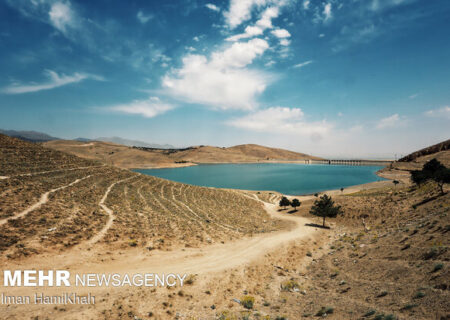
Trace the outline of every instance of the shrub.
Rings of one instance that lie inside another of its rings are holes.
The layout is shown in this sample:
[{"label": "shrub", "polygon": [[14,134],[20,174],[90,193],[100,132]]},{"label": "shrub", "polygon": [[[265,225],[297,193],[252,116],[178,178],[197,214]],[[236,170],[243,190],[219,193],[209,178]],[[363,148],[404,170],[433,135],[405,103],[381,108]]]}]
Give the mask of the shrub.
[{"label": "shrub", "polygon": [[436,272],[442,269],[443,268],[443,264],[441,263],[437,264],[435,264],[432,272]]},{"label": "shrub", "polygon": [[373,310],[371,310],[366,313],[365,313],[363,317],[369,317],[375,314],[376,312],[376,311],[372,309]]},{"label": "shrub", "polygon": [[328,314],[332,314],[334,311],[335,310],[331,307],[322,307],[316,314],[316,316],[323,316]]},{"label": "shrub", "polygon": [[252,309],[254,305],[254,301],[255,301],[254,297],[250,296],[243,296],[241,300],[241,304],[244,308],[248,309]]},{"label": "shrub", "polygon": [[300,288],[299,284],[295,281],[293,280],[289,280],[284,282],[281,284],[281,290],[284,291],[293,291],[295,288],[298,289]]},{"label": "shrub", "polygon": [[190,274],[185,281],[186,284],[188,285],[192,285],[194,282],[196,277],[194,276],[196,275]]},{"label": "shrub", "polygon": [[416,305],[418,304],[409,304],[405,305],[402,309],[403,310],[410,310],[418,306]]}]

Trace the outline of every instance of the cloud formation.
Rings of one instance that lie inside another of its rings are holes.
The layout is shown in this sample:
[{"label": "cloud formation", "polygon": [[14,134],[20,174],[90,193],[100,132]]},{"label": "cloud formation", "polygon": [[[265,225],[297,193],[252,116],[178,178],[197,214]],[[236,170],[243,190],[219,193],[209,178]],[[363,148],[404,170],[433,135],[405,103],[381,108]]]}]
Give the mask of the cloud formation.
[{"label": "cloud formation", "polygon": [[140,23],[145,24],[149,21],[154,18],[154,15],[150,14],[143,14],[145,13],[141,10],[139,10],[136,16]]},{"label": "cloud formation", "polygon": [[323,12],[324,17],[324,21],[325,21],[329,20],[332,16],[332,7],[331,3],[326,3],[328,4],[325,4]]},{"label": "cloud formation", "polygon": [[220,8],[217,6],[213,4],[209,3],[208,3],[204,5],[206,6],[205,7],[213,11],[220,12]]},{"label": "cloud formation", "polygon": [[445,118],[450,119],[450,106],[444,106],[444,107],[436,109],[429,110],[425,112],[425,115],[429,117],[434,117]]},{"label": "cloud formation", "polygon": [[75,25],[74,13],[71,9],[69,2],[65,3],[61,2],[56,2],[51,5],[49,13],[50,22],[54,27],[64,33],[68,32],[67,31],[67,27]]},{"label": "cloud formation", "polygon": [[278,29],[272,30],[271,33],[278,38],[287,38],[291,36],[291,35],[286,29],[282,29],[280,28]]},{"label": "cloud formation", "polygon": [[383,118],[376,124],[376,128],[379,129],[391,128],[396,126],[400,124],[402,121],[399,115],[400,114],[394,114],[388,117],[384,118]]},{"label": "cloud formation", "polygon": [[125,104],[116,105],[111,107],[106,108],[106,110],[123,113],[127,114],[140,115],[147,118],[152,118],[156,116],[164,113],[170,110],[174,109],[174,106],[170,104],[164,103],[157,97],[150,97],[149,99],[143,100],[135,100],[129,103]]},{"label": "cloud formation", "polygon": [[34,92],[45,90],[48,90],[66,85],[73,83],[77,83],[82,81],[86,79],[91,79],[99,81],[105,80],[100,76],[90,74],[82,73],[77,72],[72,75],[59,74],[54,71],[50,70],[45,70],[44,73],[49,79],[49,81],[42,83],[38,84],[34,83],[33,84],[25,85],[18,83],[13,84],[2,89],[2,93],[9,94],[18,94]]},{"label": "cloud formation", "polygon": [[246,69],[246,67],[269,48],[267,41],[258,38],[245,42],[237,42],[225,50],[213,52],[210,59],[202,55],[188,55],[183,58],[183,66],[179,69],[174,70],[163,78],[163,87],[166,92],[176,98],[193,103],[198,103],[214,109],[238,109],[249,110],[256,107],[255,97],[263,92],[270,81],[270,76],[262,71]]},{"label": "cloud formation", "polygon": [[231,126],[248,130],[260,132],[269,132],[285,134],[304,135],[309,136],[313,139],[317,140],[322,138],[331,131],[332,126],[324,120],[325,121],[313,122],[307,122],[304,118],[304,112],[299,108],[290,108],[277,106],[254,112],[239,118],[228,121],[227,124]]},{"label": "cloud formation", "polygon": [[310,60],[294,65],[293,68],[302,68],[312,63],[313,61],[314,60]]}]

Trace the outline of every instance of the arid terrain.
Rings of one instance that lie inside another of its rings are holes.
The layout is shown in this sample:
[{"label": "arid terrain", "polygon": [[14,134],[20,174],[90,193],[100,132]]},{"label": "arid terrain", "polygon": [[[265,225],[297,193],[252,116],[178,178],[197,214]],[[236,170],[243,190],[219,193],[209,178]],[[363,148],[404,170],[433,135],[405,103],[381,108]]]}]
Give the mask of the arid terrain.
[{"label": "arid terrain", "polygon": [[[316,196],[298,196],[302,204],[298,211],[280,209],[277,204],[282,195],[275,192],[243,191],[196,187],[142,175],[105,164],[103,152],[89,160],[0,135],[0,219],[1,237],[0,244],[2,269],[64,269],[76,273],[100,273],[177,272],[189,274],[189,281],[182,287],[70,288],[80,294],[90,292],[97,296],[96,305],[0,305],[2,319],[294,319],[325,318],[333,319],[450,319],[449,269],[449,213],[450,201],[447,184],[443,196],[432,181],[419,187],[411,185],[407,170],[421,166],[432,154],[416,158],[413,163],[397,163],[380,174],[395,179],[401,177],[399,185],[386,181],[329,192],[345,212],[341,217],[326,220],[331,229],[320,228],[321,219],[308,214]],[[8,294],[30,294],[43,288],[17,288],[7,289]],[[436,156],[448,167],[449,151],[442,151]],[[195,161],[194,150],[187,150],[179,159]],[[61,293],[62,288],[44,288],[47,294]],[[93,145],[80,143],[79,150]],[[239,152],[250,154],[242,145]]]},{"label": "arid terrain", "polygon": [[69,153],[85,159],[96,160],[112,165],[124,168],[139,168],[172,167],[192,165],[199,163],[237,163],[260,162],[291,162],[302,161],[311,159],[315,160],[320,158],[304,154],[281,149],[271,148],[252,144],[240,145],[227,148],[208,146],[198,146],[181,149],[157,149],[136,147],[132,147],[106,142],[101,142],[95,141],[87,143],[69,140],[55,140],[42,143],[46,147]]}]

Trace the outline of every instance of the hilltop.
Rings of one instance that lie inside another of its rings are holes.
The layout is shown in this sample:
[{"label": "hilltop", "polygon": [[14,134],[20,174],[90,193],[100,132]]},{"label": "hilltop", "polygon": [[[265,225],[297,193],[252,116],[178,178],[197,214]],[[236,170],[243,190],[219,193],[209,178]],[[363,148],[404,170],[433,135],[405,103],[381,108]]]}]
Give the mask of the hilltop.
[{"label": "hilltop", "polygon": [[261,162],[292,162],[301,161],[309,159],[321,159],[321,158],[277,148],[273,148],[252,144],[241,145],[225,148],[210,146],[197,146],[180,149],[164,149],[140,147],[132,147],[106,142],[93,141],[86,143],[68,140],[58,140],[46,142],[42,145],[46,147],[73,154],[82,158],[99,160],[105,163],[124,168],[137,168],[170,167],[182,166],[205,163],[238,163]]},{"label": "hilltop", "polygon": [[44,142],[54,140],[58,140],[59,138],[51,136],[45,133],[34,131],[26,131],[6,130],[0,129],[0,134],[3,134],[12,137],[18,138],[26,141],[33,142]]}]

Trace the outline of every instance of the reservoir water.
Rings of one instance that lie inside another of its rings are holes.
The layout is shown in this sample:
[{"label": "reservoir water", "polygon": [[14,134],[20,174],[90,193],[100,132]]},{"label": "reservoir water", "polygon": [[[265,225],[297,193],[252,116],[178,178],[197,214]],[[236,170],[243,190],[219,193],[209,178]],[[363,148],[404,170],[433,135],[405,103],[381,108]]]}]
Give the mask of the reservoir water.
[{"label": "reservoir water", "polygon": [[298,195],[307,194],[372,182],[384,179],[374,174],[383,167],[377,166],[319,165],[291,164],[264,163],[266,164],[204,164],[190,167],[159,169],[137,169],[133,171],[174,181],[200,186],[253,190],[270,190],[289,195]]}]

